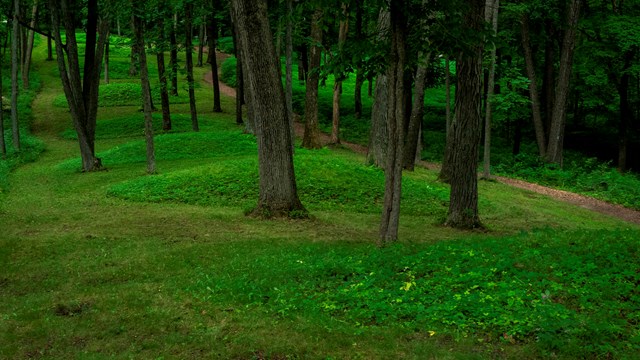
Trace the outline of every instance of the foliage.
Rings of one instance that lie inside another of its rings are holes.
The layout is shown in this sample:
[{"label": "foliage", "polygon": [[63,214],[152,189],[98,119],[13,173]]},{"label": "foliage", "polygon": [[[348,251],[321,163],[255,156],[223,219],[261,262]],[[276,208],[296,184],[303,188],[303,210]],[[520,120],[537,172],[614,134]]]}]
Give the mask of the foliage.
[{"label": "foliage", "polygon": [[[141,85],[138,83],[125,82],[127,83],[116,83],[104,84],[100,86],[99,95],[99,106],[103,107],[126,106],[141,106]],[[65,108],[68,107],[66,98],[63,94],[55,98],[53,102],[53,106]],[[177,97],[171,97],[170,99],[172,103],[188,103],[188,96],[184,94]],[[154,102],[159,103],[160,101],[160,87],[152,87],[152,98]]]},{"label": "foliage", "polygon": [[235,50],[233,44],[233,38],[229,36],[227,37],[223,37],[218,39],[216,44],[218,50],[224,53],[231,54],[235,53]]}]

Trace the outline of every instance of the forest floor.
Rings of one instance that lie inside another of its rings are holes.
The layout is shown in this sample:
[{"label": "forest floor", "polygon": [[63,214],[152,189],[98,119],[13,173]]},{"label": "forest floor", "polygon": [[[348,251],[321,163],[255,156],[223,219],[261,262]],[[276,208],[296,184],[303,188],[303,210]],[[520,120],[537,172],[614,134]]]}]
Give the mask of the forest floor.
[{"label": "forest floor", "polygon": [[[568,203],[603,214],[618,218],[631,223],[640,224],[640,211],[633,210],[620,205],[613,204],[590,197],[562,190],[555,189],[537,184],[518,179],[509,178],[501,176],[494,176],[493,179],[500,182],[511,186],[547,196]],[[362,145],[344,141],[340,144],[359,154],[367,154],[367,147]],[[219,81],[219,85],[221,93],[231,97],[235,97],[236,93],[235,89]],[[431,162],[420,161],[418,165],[431,170],[439,170],[440,164]],[[298,122],[294,123],[296,135],[301,138],[304,133],[304,123]],[[216,57],[219,69],[222,64],[230,55],[217,52]],[[320,132],[321,142],[326,145],[330,142],[330,138],[329,134]],[[212,73],[209,72],[204,75],[204,79],[207,83],[212,84]]]}]

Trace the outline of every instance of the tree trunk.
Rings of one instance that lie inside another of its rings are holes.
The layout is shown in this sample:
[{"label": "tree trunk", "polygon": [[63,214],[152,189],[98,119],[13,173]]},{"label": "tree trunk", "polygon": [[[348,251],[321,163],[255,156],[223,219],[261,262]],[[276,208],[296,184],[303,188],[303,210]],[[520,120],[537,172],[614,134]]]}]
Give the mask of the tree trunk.
[{"label": "tree trunk", "polygon": [[197,63],[196,67],[203,67],[203,51],[205,44],[205,32],[206,16],[203,23],[199,26],[198,40],[198,44]]},{"label": "tree trunk", "polygon": [[625,57],[625,64],[618,88],[619,98],[620,117],[618,139],[619,146],[618,149],[618,170],[624,173],[627,169],[627,160],[629,137],[629,131],[631,120],[633,116],[629,100],[629,95],[630,75],[628,71],[633,56],[633,52],[628,52]]},{"label": "tree trunk", "polygon": [[[335,73],[334,76],[333,101],[332,124],[332,130],[329,143],[332,144],[340,144],[340,101],[342,90],[342,74]],[[339,53],[341,53],[347,36],[349,23],[348,22],[348,10],[347,6],[344,2],[342,5],[342,14],[344,18],[340,21],[339,26],[338,49]]]},{"label": "tree trunk", "polygon": [[47,56],[46,61],[53,61],[53,51],[52,40],[51,36],[47,36]]},{"label": "tree trunk", "polygon": [[[95,157],[95,130],[98,106],[98,96],[100,77],[100,71],[107,35],[109,31],[109,22],[105,20],[98,22],[98,7],[97,0],[88,0],[86,28],[87,28],[83,75],[80,74],[80,64],[78,56],[78,46],[75,36],[74,10],[67,0],[58,1],[49,0],[49,8],[52,19],[52,31],[55,41],[55,45],[58,67],[69,109],[78,138],[82,160],[82,171],[91,171],[100,170],[102,166],[100,159]],[[65,48],[61,41],[61,24],[63,25],[67,40],[65,53]],[[99,34],[98,40],[96,30]]]},{"label": "tree trunk", "polygon": [[251,98],[250,104],[260,116],[256,118],[256,131],[258,147],[259,171],[259,200],[253,214],[264,217],[289,216],[296,212],[296,216],[307,214],[298,197],[294,170],[291,140],[284,93],[281,80],[278,76],[278,63],[267,16],[267,3],[260,0],[233,0],[231,4],[234,12],[238,30],[238,42],[240,46],[249,90],[248,94]]},{"label": "tree trunk", "polygon": [[188,87],[190,109],[192,125],[192,130],[197,132],[199,129],[197,114],[194,84],[193,69],[193,62],[192,55],[193,51],[192,36],[192,24],[193,4],[189,2],[185,6],[185,40],[186,62],[186,67]]},{"label": "tree trunk", "polygon": [[110,44],[108,40],[107,41],[105,45],[104,60],[104,80],[105,84],[109,84],[110,80],[109,73],[109,58]]},{"label": "tree trunk", "polygon": [[424,90],[425,86],[427,69],[431,54],[429,53],[426,57],[426,64],[420,64],[417,69],[416,73],[414,94],[412,107],[410,115],[409,125],[407,131],[404,153],[404,159],[403,166],[405,170],[413,171],[415,164],[421,126],[424,113]]},{"label": "tree trunk", "polygon": [[0,55],[0,153],[3,159],[6,158],[7,151],[5,139],[4,114],[3,107],[4,106],[3,101],[2,73],[3,59]]},{"label": "tree trunk", "polygon": [[451,99],[450,92],[451,88],[450,83],[450,61],[448,55],[445,60],[445,84],[446,92],[445,121],[446,131],[445,133],[447,137],[449,136],[451,124]]},{"label": "tree trunk", "polygon": [[[555,78],[556,61],[555,57],[556,49],[556,41],[558,34],[554,28],[553,21],[549,19],[545,21],[545,30],[547,40],[545,46],[544,69],[544,74],[540,108],[541,106],[542,120],[544,122],[545,138],[545,144],[549,134],[553,109],[555,90],[554,88],[556,83]],[[546,148],[545,150],[545,157],[546,155]]]},{"label": "tree trunk", "polygon": [[402,179],[405,120],[405,94],[404,76],[406,60],[407,20],[404,14],[405,0],[390,2],[391,48],[390,65],[387,71],[388,85],[388,103],[387,116],[389,133],[388,148],[385,170],[385,191],[380,229],[380,245],[383,246],[398,239],[398,235]]},{"label": "tree trunk", "polygon": [[140,61],[140,76],[142,91],[142,97],[144,117],[145,127],[146,154],[147,160],[147,174],[154,174],[156,171],[154,145],[152,116],[151,91],[149,81],[148,70],[145,47],[144,36],[144,26],[143,21],[139,14],[142,11],[138,8],[139,2],[132,0],[134,14],[133,19],[136,48],[139,50],[138,57]]},{"label": "tree trunk", "polygon": [[[360,61],[356,66],[356,75],[354,93],[354,115],[356,119],[360,118],[362,114],[362,87],[364,83],[364,75],[362,67]],[[363,0],[357,0],[355,3],[356,8],[355,11],[356,14],[355,19],[355,31],[354,38],[357,43],[363,40],[363,25],[362,27],[364,9],[363,5]]]},{"label": "tree trunk", "polygon": [[[387,127],[388,94],[389,85],[388,81],[387,74],[382,73],[377,76],[375,83],[375,95],[371,113],[371,124],[369,142],[366,164],[377,166],[385,170],[386,164],[389,132]],[[389,32],[389,12],[383,9],[379,12],[377,33],[380,40]]]},{"label": "tree trunk", "polygon": [[536,138],[540,157],[544,158],[546,154],[546,148],[545,129],[541,114],[540,98],[538,94],[538,88],[530,41],[528,21],[528,16],[524,15],[521,20],[522,29],[522,42],[527,74],[529,81],[529,93],[531,102],[532,114]]},{"label": "tree trunk", "polygon": [[[480,113],[481,103],[482,43],[477,42],[470,45],[468,51],[461,52],[457,60],[457,76],[455,110],[455,119],[451,129],[452,148],[450,166],[451,170],[450,177],[451,190],[450,197],[450,202],[446,225],[456,228],[463,228],[467,229],[481,227],[478,211],[478,195],[477,180],[478,150],[481,137],[482,118]],[[476,33],[481,31],[484,26],[483,16],[484,0],[467,0],[468,8],[463,21],[463,26],[470,32]]]},{"label": "tree trunk", "polygon": [[[218,72],[218,67],[216,55],[216,50],[218,30],[218,26],[215,14],[209,15],[208,29],[208,50],[212,76],[213,98],[213,112],[222,112],[220,96],[220,90]],[[218,8],[216,0],[212,0],[211,5],[214,10]]]},{"label": "tree trunk", "polygon": [[14,13],[12,23],[11,61],[12,65],[11,70],[11,84],[12,88],[11,109],[12,135],[13,146],[16,151],[20,151],[20,135],[18,113],[18,77],[19,53],[18,55],[19,47],[19,30],[18,15],[20,11],[19,4],[19,0],[14,0]]},{"label": "tree trunk", "polygon": [[[162,114],[162,127],[164,131],[169,131],[172,127],[172,123],[170,113],[170,105],[168,85],[167,74],[165,63],[164,49],[165,45],[164,13],[163,11],[157,19],[158,25],[157,24],[158,34],[158,47],[156,55],[158,73],[160,85],[160,91]],[[166,7],[166,2],[162,1],[159,5],[162,10]]]},{"label": "tree trunk", "polygon": [[[485,133],[483,160],[483,177],[488,180],[491,176],[490,169],[491,139],[492,103],[494,94],[495,78],[496,52],[496,44],[491,44],[490,64],[487,85],[487,96],[485,108],[485,124],[484,135]],[[499,6],[499,0],[486,0],[485,17],[485,21],[492,23],[493,35],[497,35]]]},{"label": "tree trunk", "polygon": [[306,83],[305,114],[305,128],[302,145],[304,148],[313,149],[318,149],[322,147],[320,140],[318,126],[318,93],[319,71],[322,49],[321,45],[322,41],[322,21],[323,11],[320,9],[316,9],[311,19],[311,33],[310,35],[312,43],[310,47],[309,66],[310,71]]},{"label": "tree trunk", "polygon": [[[138,55],[139,53],[139,49],[137,49],[137,45],[135,42],[131,44],[130,61],[130,66],[128,75],[131,77],[139,76],[139,59]],[[133,23],[133,15],[131,18],[131,27],[134,33],[135,33],[135,31]]]},{"label": "tree trunk", "polygon": [[566,119],[566,114],[567,100],[572,69],[573,57],[576,38],[577,25],[580,13],[581,0],[572,0],[570,6],[568,14],[568,27],[564,35],[558,78],[558,82],[556,87],[554,104],[549,133],[548,147],[546,154],[546,161],[559,164],[562,166],[563,158],[563,149],[564,131]]},{"label": "tree trunk", "polygon": [[24,54],[24,58],[22,60],[22,75],[23,89],[27,90],[30,86],[29,79],[31,62],[34,43],[34,39],[35,33],[34,29],[36,25],[36,20],[38,9],[38,1],[34,0],[31,17],[30,28],[32,28],[28,30],[27,41]]},{"label": "tree trunk", "polygon": [[295,142],[295,133],[293,109],[292,70],[293,44],[293,0],[286,0],[287,14],[285,36],[286,77],[285,98],[290,125],[290,130],[293,145]]},{"label": "tree trunk", "polygon": [[178,76],[177,78],[179,68],[178,63],[178,48],[176,32],[177,21],[176,20],[177,15],[174,13],[173,25],[170,32],[170,56],[171,78],[171,96],[178,96]]}]

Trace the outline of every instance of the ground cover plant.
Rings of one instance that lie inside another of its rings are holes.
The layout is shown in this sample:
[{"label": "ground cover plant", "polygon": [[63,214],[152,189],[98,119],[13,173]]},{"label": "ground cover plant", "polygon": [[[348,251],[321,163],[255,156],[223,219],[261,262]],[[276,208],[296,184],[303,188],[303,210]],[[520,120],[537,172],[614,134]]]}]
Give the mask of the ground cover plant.
[{"label": "ground cover plant", "polygon": [[[406,176],[399,244],[382,249],[375,246],[380,216],[377,204],[382,188],[382,172],[363,165],[363,157],[340,148],[311,151],[295,148],[301,200],[311,211],[312,219],[262,221],[242,213],[256,202],[256,141],[234,125],[233,101],[223,98],[223,114],[212,114],[210,88],[201,85],[196,91],[202,125],[200,133],[189,132],[188,104],[172,104],[175,131],[156,136],[159,175],[146,176],[141,116],[133,106],[116,106],[99,109],[96,147],[108,171],[80,174],[76,141],[71,136],[68,109],[50,106],[61,93],[51,62],[37,61],[35,70],[42,76],[42,89],[33,102],[33,132],[46,146],[35,162],[15,168],[9,178],[11,185],[0,201],[0,358],[97,358],[363,359],[608,358],[633,359],[640,350],[639,227],[496,182],[480,182],[480,212],[487,231],[463,232],[442,226],[448,189],[436,180],[437,172],[421,168]],[[45,50],[40,46],[36,56],[43,60]],[[198,80],[207,70],[196,68]]]}]

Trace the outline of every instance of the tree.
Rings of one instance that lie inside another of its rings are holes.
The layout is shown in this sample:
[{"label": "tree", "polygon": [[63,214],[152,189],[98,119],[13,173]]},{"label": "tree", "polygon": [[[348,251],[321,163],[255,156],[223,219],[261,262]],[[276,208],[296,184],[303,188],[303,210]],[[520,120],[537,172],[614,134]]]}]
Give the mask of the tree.
[{"label": "tree", "polygon": [[319,136],[318,123],[318,92],[319,76],[322,48],[322,23],[323,11],[317,7],[311,19],[311,33],[310,37],[312,42],[310,46],[309,63],[309,72],[307,73],[305,107],[305,129],[303,137],[302,146],[311,149],[317,149],[322,147]]},{"label": "tree", "polygon": [[157,19],[157,34],[156,54],[158,74],[160,83],[161,106],[162,110],[162,126],[164,131],[168,131],[172,129],[172,124],[170,112],[170,105],[168,85],[164,51],[166,46],[165,39],[165,24],[164,19],[167,15],[166,6],[166,0],[160,0],[159,5],[158,3],[159,13]]},{"label": "tree", "polygon": [[294,170],[291,140],[284,92],[278,69],[278,61],[267,16],[267,1],[257,0],[232,0],[231,5],[237,27],[237,39],[243,58],[243,64],[247,82],[249,102],[255,112],[261,115],[256,117],[255,122],[259,164],[259,201],[253,213],[262,216],[289,216],[292,212],[307,213],[298,197]]},{"label": "tree", "polygon": [[133,15],[133,23],[136,46],[138,50],[138,54],[142,92],[142,97],[144,117],[147,165],[147,173],[152,174],[156,172],[153,132],[152,115],[151,92],[149,80],[144,37],[144,24],[141,12],[143,11],[138,1],[134,0],[132,2],[134,12]]},{"label": "tree", "polygon": [[[341,71],[335,71],[334,76],[333,103],[332,122],[332,130],[330,138],[330,144],[340,144],[340,101],[342,90],[342,83],[344,76]],[[342,17],[339,23],[339,30],[337,59],[339,62],[342,55],[343,49],[347,36],[349,23],[348,20],[348,9],[347,4],[342,3]]]},{"label": "tree", "polygon": [[3,60],[1,55],[0,57],[0,154],[2,155],[2,159],[6,157],[7,151],[5,140],[4,112],[3,109],[3,99],[2,76],[2,72]]},{"label": "tree", "polygon": [[192,36],[193,28],[192,24],[193,14],[193,3],[187,2],[185,5],[185,40],[186,62],[186,67],[188,88],[190,109],[191,118],[193,131],[199,131],[199,127],[197,115],[195,92],[195,84],[193,74],[193,51]]},{"label": "tree", "polygon": [[388,91],[387,110],[387,118],[389,131],[387,157],[385,169],[385,191],[380,229],[380,244],[384,245],[397,240],[398,234],[400,208],[403,159],[405,107],[405,97],[404,74],[407,57],[406,50],[407,30],[408,24],[404,13],[405,0],[390,2],[391,53],[390,58],[390,64],[387,70]]},{"label": "tree", "polygon": [[220,96],[220,91],[218,73],[218,68],[216,54],[216,48],[218,33],[218,25],[216,16],[219,6],[219,0],[212,0],[211,2],[212,14],[207,18],[209,19],[207,28],[208,32],[208,45],[209,61],[211,66],[213,94],[213,112],[222,112]]},{"label": "tree", "polygon": [[170,57],[171,79],[171,96],[178,96],[178,81],[177,77],[179,68],[178,61],[178,47],[176,30],[177,24],[177,14],[174,13],[172,22],[173,24],[170,29],[169,37],[170,43]]},{"label": "tree", "polygon": [[14,147],[16,151],[20,151],[20,135],[18,113],[18,66],[19,58],[18,60],[19,29],[18,16],[20,12],[19,0],[14,0],[14,11],[12,23],[11,54],[11,84],[12,88],[11,107],[12,139]]},{"label": "tree", "polygon": [[[52,36],[54,37],[58,67],[74,127],[77,133],[82,161],[82,170],[86,172],[98,170],[102,168],[101,160],[95,156],[95,132],[98,104],[98,98],[101,63],[109,27],[109,19],[104,17],[99,21],[98,5],[97,0],[89,0],[87,4],[86,32],[86,45],[83,72],[81,76],[77,42],[75,37],[74,9],[72,0],[49,0],[49,8],[52,19]],[[67,44],[63,44],[61,34],[61,25],[66,33]]]},{"label": "tree", "polygon": [[447,138],[452,142],[446,146],[450,147],[449,175],[451,187],[449,208],[446,225],[457,228],[474,228],[481,227],[478,211],[478,195],[477,180],[478,150],[481,137],[481,130],[482,118],[480,114],[481,103],[482,43],[482,39],[478,34],[482,33],[484,22],[483,16],[484,0],[467,0],[463,23],[470,44],[468,48],[461,51],[456,60],[457,68],[457,80],[455,100],[455,117],[452,124],[451,135]]},{"label": "tree", "polygon": [[[483,161],[483,177],[487,179],[490,178],[490,167],[491,133],[492,104],[494,92],[495,78],[496,54],[496,45],[492,44],[490,56],[490,64],[486,88],[487,93],[485,109],[485,135]],[[487,0],[485,10],[485,21],[492,24],[493,37],[497,34],[499,5],[499,0]]]},{"label": "tree", "polygon": [[27,31],[27,40],[24,47],[22,62],[22,69],[21,73],[22,77],[23,87],[25,90],[29,88],[29,78],[31,62],[33,48],[34,44],[35,28],[37,18],[38,8],[38,0],[34,0],[32,8],[30,27]]}]

